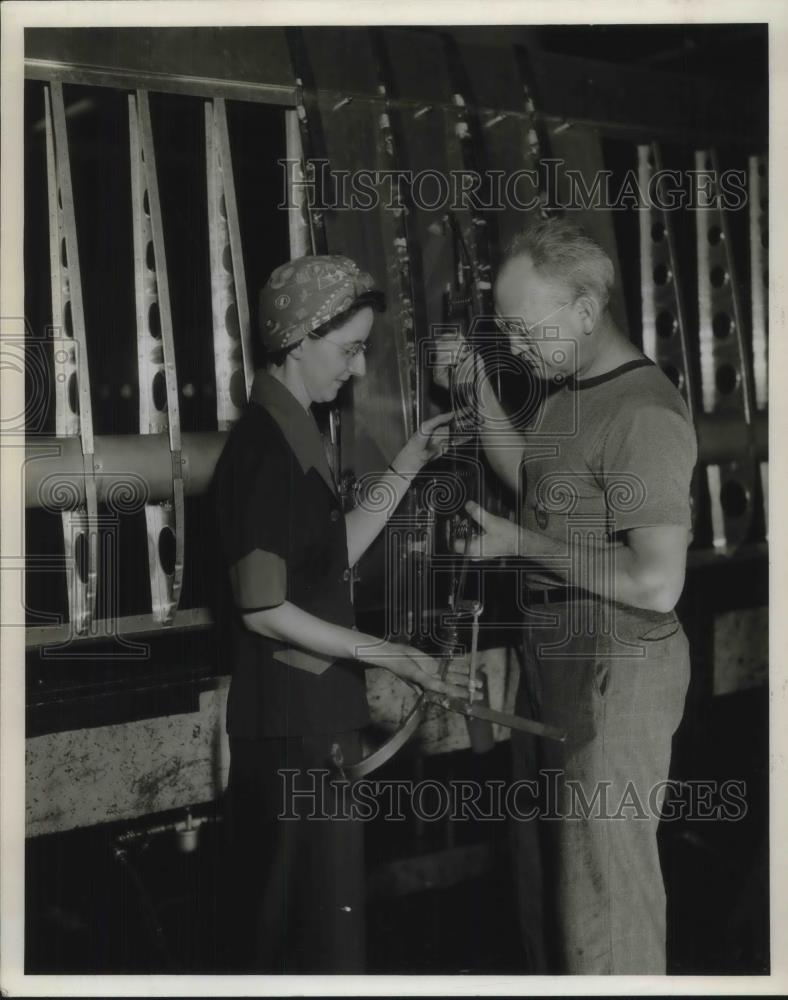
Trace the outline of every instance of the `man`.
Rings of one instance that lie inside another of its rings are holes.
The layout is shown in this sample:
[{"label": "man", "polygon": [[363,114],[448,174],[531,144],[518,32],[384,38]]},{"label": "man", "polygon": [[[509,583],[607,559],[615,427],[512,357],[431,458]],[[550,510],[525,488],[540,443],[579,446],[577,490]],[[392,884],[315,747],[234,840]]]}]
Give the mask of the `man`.
[{"label": "man", "polygon": [[382,297],[367,274],[348,258],[336,255],[301,258],[276,268],[260,294],[260,325],[267,361],[254,378],[249,406],[231,432],[215,471],[214,496],[221,546],[233,593],[227,648],[232,671],[227,713],[231,758],[228,794],[230,930],[231,971],[357,973],[364,971],[364,858],[361,822],[349,816],[341,785],[320,778],[360,759],[360,730],[369,722],[363,665],[377,664],[428,690],[468,698],[468,683],[455,685],[456,672],[440,681],[437,662],[413,649],[356,631],[350,593],[350,570],[381,530],[419,469],[446,446],[448,413],[429,420],[403,447],[371,492],[378,497],[345,514],[310,406],[332,401],[349,378],[366,374],[365,349]]},{"label": "man", "polygon": [[[521,922],[531,972],[665,974],[665,896],[656,841],[659,808],[669,767],[672,736],[680,721],[689,677],[688,642],[673,610],[683,588],[690,533],[690,481],[697,454],[694,430],[679,391],[618,329],[607,306],[615,275],[609,257],[595,241],[566,219],[538,223],[512,241],[494,287],[498,323],[509,335],[513,352],[524,356],[549,387],[538,413],[522,436],[511,426],[483,370],[474,377],[482,419],[482,439],[492,469],[516,492],[522,512],[521,524],[488,514],[472,502],[466,508],[480,527],[474,554],[523,557],[526,575],[524,661],[516,711],[536,715],[569,731],[565,745],[512,733],[513,779],[534,779],[541,770],[541,822],[514,822],[515,859]],[[478,362],[458,364],[457,379],[481,369]]]}]

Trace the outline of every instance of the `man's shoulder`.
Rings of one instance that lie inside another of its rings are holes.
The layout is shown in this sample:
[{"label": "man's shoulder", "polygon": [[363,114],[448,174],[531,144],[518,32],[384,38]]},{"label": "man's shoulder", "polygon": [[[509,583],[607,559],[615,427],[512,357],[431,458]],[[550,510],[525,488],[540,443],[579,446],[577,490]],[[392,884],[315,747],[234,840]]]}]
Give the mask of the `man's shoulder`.
[{"label": "man's shoulder", "polygon": [[647,411],[670,411],[683,418],[690,424],[691,419],[685,400],[677,387],[665,373],[655,364],[645,365],[627,373],[625,377],[618,379],[611,389],[616,401],[615,411],[623,419]]}]

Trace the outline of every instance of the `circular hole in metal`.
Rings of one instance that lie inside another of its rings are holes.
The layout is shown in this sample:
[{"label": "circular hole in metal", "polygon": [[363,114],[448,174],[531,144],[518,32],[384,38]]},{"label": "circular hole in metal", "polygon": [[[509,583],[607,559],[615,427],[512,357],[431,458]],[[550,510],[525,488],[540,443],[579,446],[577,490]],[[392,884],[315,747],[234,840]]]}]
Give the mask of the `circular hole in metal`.
[{"label": "circular hole in metal", "polygon": [[723,235],[721,228],[718,226],[714,225],[709,227],[707,234],[707,238],[710,245],[716,246],[721,242]]},{"label": "circular hole in metal", "polygon": [[233,268],[231,248],[229,244],[225,244],[222,253],[222,263],[223,267],[228,273],[232,273]]},{"label": "circular hole in metal", "polygon": [[146,246],[146,251],[145,255],[146,259],[146,266],[150,271],[155,271],[156,264],[154,247],[152,241],[149,241]]},{"label": "circular hole in metal", "polygon": [[143,193],[143,200],[142,205],[144,214],[149,217],[150,215],[150,207],[149,194],[147,188]]},{"label": "circular hole in metal", "polygon": [[659,337],[667,339],[674,335],[678,328],[677,320],[671,312],[663,311],[656,316],[656,331]]},{"label": "circular hole in metal", "polygon": [[66,268],[68,267],[68,260],[66,243],[65,239],[61,239],[61,262],[63,267]]},{"label": "circular hole in metal", "polygon": [[165,411],[167,404],[167,400],[166,381],[164,373],[161,369],[156,374],[153,379],[152,386],[152,395],[154,406],[161,412]]},{"label": "circular hole in metal", "polygon": [[720,312],[715,314],[712,320],[713,335],[719,339],[723,339],[729,336],[733,331],[734,325],[730,316],[724,312]]},{"label": "circular hole in metal", "polygon": [[727,271],[722,267],[716,266],[710,270],[709,279],[714,288],[722,288],[728,281],[729,277]]},{"label": "circular hole in metal", "polygon": [[64,327],[66,335],[70,338],[73,338],[73,320],[71,302],[69,299],[65,304],[63,315]]},{"label": "circular hole in metal", "polygon": [[77,573],[81,582],[86,583],[88,576],[88,547],[86,534],[81,532],[75,537],[74,550],[75,562]]},{"label": "circular hole in metal", "polygon": [[62,191],[59,187],[57,193],[57,197],[58,205],[61,209],[63,208]]},{"label": "circular hole in metal", "polygon": [[231,302],[228,306],[225,315],[225,325],[228,335],[235,339],[240,338],[240,328],[237,307],[235,303]]},{"label": "circular hole in metal", "polygon": [[231,375],[229,386],[229,392],[231,401],[236,408],[241,409],[245,406],[247,401],[246,392],[246,387],[244,375],[241,370],[237,370]]},{"label": "circular hole in metal", "polygon": [[72,413],[78,413],[78,382],[76,372],[72,372],[69,377],[67,391],[69,408],[71,409]]},{"label": "circular hole in metal", "polygon": [[733,480],[729,480],[722,485],[720,492],[720,501],[724,512],[730,517],[739,518],[746,512],[749,503],[747,492],[741,484]]},{"label": "circular hole in metal", "polygon": [[729,364],[724,364],[717,369],[715,377],[716,386],[719,392],[724,395],[728,395],[736,389],[739,383],[739,375],[733,366]]},{"label": "circular hole in metal", "polygon": [[227,213],[225,196],[222,194],[220,198],[219,207],[219,212],[222,218],[227,219]]},{"label": "circular hole in metal", "polygon": [[653,274],[653,278],[656,285],[661,286],[667,284],[672,276],[668,267],[664,264],[658,264],[654,269]]},{"label": "circular hole in metal", "polygon": [[174,574],[176,547],[174,531],[168,526],[164,526],[159,534],[158,543],[158,552],[160,565],[164,573],[168,576]]},{"label": "circular hole in metal", "polygon": [[161,327],[158,303],[154,301],[150,305],[148,315],[148,326],[150,334],[157,339],[161,338]]},{"label": "circular hole in metal", "polygon": [[656,221],[651,228],[651,237],[653,242],[660,242],[664,239],[666,231],[664,223],[660,221]]},{"label": "circular hole in metal", "polygon": [[684,379],[682,374],[675,366],[667,364],[662,366],[662,371],[678,389],[682,389],[684,383]]},{"label": "circular hole in metal", "polygon": [[150,359],[151,363],[157,366],[162,365],[164,361],[163,354],[163,344],[159,343],[153,346],[153,348],[150,353]]}]

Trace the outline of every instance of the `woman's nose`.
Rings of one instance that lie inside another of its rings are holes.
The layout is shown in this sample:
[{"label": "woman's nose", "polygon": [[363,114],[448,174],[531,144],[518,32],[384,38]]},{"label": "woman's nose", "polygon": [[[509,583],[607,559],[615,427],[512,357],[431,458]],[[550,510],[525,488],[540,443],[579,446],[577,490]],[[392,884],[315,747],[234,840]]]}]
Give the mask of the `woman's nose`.
[{"label": "woman's nose", "polygon": [[352,375],[362,377],[366,374],[366,360],[363,352],[359,352],[352,359],[349,366],[349,369]]}]

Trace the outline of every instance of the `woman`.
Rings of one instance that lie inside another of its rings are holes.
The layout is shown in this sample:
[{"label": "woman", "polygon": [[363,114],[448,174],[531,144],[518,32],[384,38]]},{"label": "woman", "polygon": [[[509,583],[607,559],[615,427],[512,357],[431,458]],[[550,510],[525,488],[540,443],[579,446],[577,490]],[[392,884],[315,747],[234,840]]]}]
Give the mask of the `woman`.
[{"label": "woman", "polygon": [[232,430],[215,472],[215,491],[221,543],[230,578],[235,612],[230,628],[231,683],[227,719],[231,750],[228,826],[232,848],[235,963],[248,971],[362,972],[364,965],[364,887],[363,832],[359,821],[348,817],[335,785],[323,777],[339,759],[351,764],[361,757],[360,731],[369,721],[363,669],[366,664],[381,666],[427,690],[468,698],[458,674],[441,681],[437,662],[414,649],[356,631],[350,593],[350,570],[379,533],[422,465],[446,449],[450,413],[431,419],[404,446],[382,477],[391,502],[385,507],[362,504],[345,516],[310,406],[332,401],[347,380],[365,375],[365,352],[376,310],[383,309],[383,297],[368,276],[345,256],[315,256],[293,261],[274,270],[260,295],[260,326],[267,361],[255,377],[247,410]]}]

